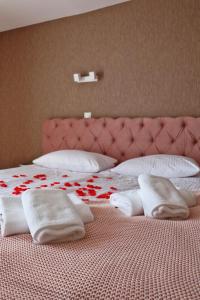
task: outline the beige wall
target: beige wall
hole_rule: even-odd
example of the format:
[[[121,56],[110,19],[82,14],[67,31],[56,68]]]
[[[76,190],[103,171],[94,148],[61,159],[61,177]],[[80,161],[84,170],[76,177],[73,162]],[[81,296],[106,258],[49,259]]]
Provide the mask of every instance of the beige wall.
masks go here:
[[[54,117],[82,116],[84,111],[92,111],[94,117],[105,116],[172,116],[185,115],[200,116],[200,0],[133,0],[126,3],[83,15],[67,18],[6,32],[0,34],[0,135],[1,139],[0,156],[0,167],[8,167],[29,161],[40,153],[41,125],[44,119]],[[97,83],[81,85],[76,84],[71,80],[74,72],[85,72],[94,70],[102,74],[101,80]]]

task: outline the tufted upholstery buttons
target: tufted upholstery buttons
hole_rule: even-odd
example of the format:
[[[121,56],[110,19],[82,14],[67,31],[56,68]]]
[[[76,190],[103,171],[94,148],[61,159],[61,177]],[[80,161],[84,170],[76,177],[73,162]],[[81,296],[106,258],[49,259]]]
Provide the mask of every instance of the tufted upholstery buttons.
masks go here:
[[[168,117],[154,118],[112,118],[107,117],[94,119],[92,121],[82,118],[53,119],[45,121],[43,129],[43,153],[64,149],[69,149],[70,146],[73,149],[77,147],[83,150],[102,153],[102,149],[111,156],[115,157],[120,163],[128,158],[136,157],[149,154],[149,150],[153,154],[165,153],[181,155],[183,153],[199,162],[200,160],[198,145],[200,144],[199,132],[200,124],[200,118],[186,117],[180,117],[172,118]],[[156,148],[154,145],[156,142]]]
[[[142,151],[140,155],[142,157],[145,155]]]
[[[196,145],[198,142],[195,138],[192,143],[194,144],[192,145]]]

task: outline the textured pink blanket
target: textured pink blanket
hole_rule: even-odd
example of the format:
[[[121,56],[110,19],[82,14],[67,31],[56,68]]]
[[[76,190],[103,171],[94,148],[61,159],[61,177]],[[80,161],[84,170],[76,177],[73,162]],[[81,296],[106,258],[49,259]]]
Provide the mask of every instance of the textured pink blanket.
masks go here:
[[[184,221],[163,221],[150,219],[143,217],[127,218],[114,208],[94,208],[93,211],[96,217],[96,221],[87,225],[87,235],[85,239],[79,241],[57,245],[39,246],[32,244],[30,235],[22,235],[6,238],[0,240],[0,299],[22,299],[26,300],[35,299],[47,300],[71,299],[75,300],[90,299],[116,299],[121,300],[126,299],[155,300],[160,299],[169,300],[173,299],[187,300],[200,299],[200,206],[191,209],[191,218]]]

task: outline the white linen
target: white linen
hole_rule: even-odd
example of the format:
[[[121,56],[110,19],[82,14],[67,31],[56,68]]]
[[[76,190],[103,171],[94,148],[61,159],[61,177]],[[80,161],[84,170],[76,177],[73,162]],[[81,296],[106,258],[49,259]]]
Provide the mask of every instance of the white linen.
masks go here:
[[[134,216],[143,215],[144,213],[142,201],[139,192],[139,190],[127,190],[129,191],[124,191],[117,193],[113,193],[110,198],[110,202],[111,206],[117,207],[122,212],[126,215],[129,216]]]
[[[153,155],[135,158],[125,161],[120,164],[111,170],[120,174],[134,176],[138,176],[141,174],[149,174],[157,176],[162,176],[167,178],[180,177],[186,177],[193,176],[199,173],[200,168],[197,162],[190,158],[183,156],[159,154],[161,155]]]
[[[1,235],[4,237],[9,236],[15,234],[21,234],[29,232],[28,224],[27,224],[24,213],[22,203],[19,199],[12,197],[8,197],[4,196],[0,198],[1,213],[0,215]]]
[[[189,210],[186,203],[185,203],[184,199],[179,192],[168,179],[162,177],[158,177],[150,175],[145,174],[139,176],[138,180],[140,187],[140,194],[142,201],[145,216],[161,219],[166,219],[170,218],[177,219],[184,219],[188,218],[189,214]]]
[[[108,156],[102,154],[90,152],[79,150],[58,150],[60,151],[55,151],[44,155],[38,158],[33,160],[33,163],[37,165],[50,168],[54,168],[67,169],[72,171],[81,172],[97,172],[108,169],[114,166],[117,160]]]
[[[84,225],[72,202],[69,199],[64,191],[54,190],[28,190],[22,194],[22,201],[24,212],[34,243],[39,244],[45,244],[51,242],[60,242],[71,241],[79,239],[84,237],[85,233]]]
[[[28,188],[36,188],[47,189],[51,188],[53,189],[66,188],[66,193],[74,193],[80,188],[84,188],[90,185],[98,186],[101,188],[96,190],[96,195],[90,195],[80,196],[77,194],[81,200],[86,200],[85,202],[91,206],[109,206],[109,199],[97,198],[97,197],[110,191],[114,193],[115,192],[130,190],[135,190],[139,188],[137,177],[121,175],[110,171],[104,171],[97,174],[95,173],[89,173],[71,172],[67,170],[52,169],[31,165],[27,165],[20,167],[0,170],[0,180],[4,180],[7,186],[8,187],[0,187],[0,196],[13,197],[20,199],[21,194],[17,195],[13,194],[15,188],[24,185]],[[200,192],[200,176],[194,176],[196,177],[180,178],[173,178],[169,180],[178,188],[196,192]],[[41,179],[37,178],[37,174],[45,174],[47,177]],[[65,183],[70,183],[70,187],[65,187]],[[76,186],[78,182],[81,186]],[[96,178],[92,178],[94,174]],[[25,184],[28,180],[29,184]],[[25,176],[23,178],[19,175]],[[92,180],[94,182],[87,182]]]

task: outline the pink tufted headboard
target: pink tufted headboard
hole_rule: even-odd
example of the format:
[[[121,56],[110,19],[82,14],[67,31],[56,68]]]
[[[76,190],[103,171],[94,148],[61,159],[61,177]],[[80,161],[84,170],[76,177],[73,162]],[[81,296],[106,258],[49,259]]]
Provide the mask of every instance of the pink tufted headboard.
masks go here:
[[[71,118],[65,119],[53,119],[45,121],[43,128],[43,152],[46,153],[62,149],[79,149],[106,154],[116,158],[121,162],[130,158],[154,154],[171,154],[184,155],[193,158],[200,163],[200,118],[186,117],[182,117],[172,118],[168,117],[150,118],[124,118],[119,118],[78,119]]]

